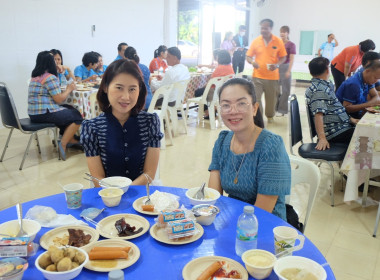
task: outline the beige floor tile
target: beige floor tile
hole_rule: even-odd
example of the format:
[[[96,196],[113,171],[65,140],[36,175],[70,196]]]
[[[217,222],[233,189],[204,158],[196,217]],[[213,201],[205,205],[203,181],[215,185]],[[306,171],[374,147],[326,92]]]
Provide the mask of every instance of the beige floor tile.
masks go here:
[[[363,252],[359,254],[355,251],[353,251],[346,249],[333,245],[329,250],[326,256],[326,258],[334,272],[335,270],[344,272],[347,274],[359,277],[366,279],[371,279],[372,275],[374,271],[376,262],[376,258],[369,256]],[[346,279],[344,278],[336,278],[339,279]]]
[[[363,278],[356,275],[352,275],[347,273],[343,271],[338,270],[334,270],[334,274],[336,278],[336,279],[341,280],[339,279],[346,280],[368,280],[372,279],[375,280],[375,278]],[[379,279],[378,277],[377,279]]]

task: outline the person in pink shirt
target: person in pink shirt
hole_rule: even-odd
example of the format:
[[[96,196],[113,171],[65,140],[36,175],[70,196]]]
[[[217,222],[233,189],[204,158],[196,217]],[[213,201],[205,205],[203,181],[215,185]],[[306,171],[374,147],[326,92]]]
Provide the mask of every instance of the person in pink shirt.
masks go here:
[[[233,40],[233,33],[231,32],[227,32],[225,35],[224,41],[222,43],[220,47],[221,49],[226,50],[229,52],[230,56],[232,56],[236,48],[236,45],[234,41]]]

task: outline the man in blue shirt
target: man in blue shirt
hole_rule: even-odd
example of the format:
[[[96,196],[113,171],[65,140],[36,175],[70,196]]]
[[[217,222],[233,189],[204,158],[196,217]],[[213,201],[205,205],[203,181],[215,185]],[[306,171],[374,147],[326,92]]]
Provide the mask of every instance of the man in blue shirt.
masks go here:
[[[125,57],[124,58],[124,53],[126,49],[128,46],[128,44],[124,42],[123,42],[119,44],[117,50],[118,48],[118,55],[115,59],[115,61],[120,59],[124,59]]]
[[[355,118],[361,118],[365,112],[365,108],[380,105],[380,98],[378,93],[375,88],[375,84],[380,78],[380,60],[373,60],[363,68],[363,70],[359,71],[352,76],[343,83],[339,88],[336,93],[338,100],[342,103],[346,110],[349,115]]]
[[[323,43],[319,49],[318,51],[318,55],[326,58],[330,60],[330,61],[333,59],[334,55],[334,48],[338,46],[338,42],[336,39],[334,34],[329,34],[328,37],[328,41]],[[333,42],[334,41],[336,42]]]
[[[82,65],[76,67],[74,71],[74,75],[77,82],[78,81],[87,82],[92,80],[96,80],[97,76],[95,72],[95,70],[98,65],[98,57],[97,53],[93,52],[88,52],[86,53],[85,53],[82,59]]]

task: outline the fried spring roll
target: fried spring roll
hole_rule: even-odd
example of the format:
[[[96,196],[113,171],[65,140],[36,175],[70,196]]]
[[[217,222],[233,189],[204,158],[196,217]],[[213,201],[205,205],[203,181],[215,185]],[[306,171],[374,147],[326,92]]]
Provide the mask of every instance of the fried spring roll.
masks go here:
[[[143,211],[148,211],[153,212],[154,210],[154,205],[143,205],[141,206]]]
[[[199,280],[209,280],[216,271],[220,269],[223,265],[223,262],[219,261],[216,261],[204,270],[201,275],[196,279]]]
[[[124,251],[90,251],[89,255],[89,259],[92,260],[104,260],[123,259],[128,259],[128,254]]]

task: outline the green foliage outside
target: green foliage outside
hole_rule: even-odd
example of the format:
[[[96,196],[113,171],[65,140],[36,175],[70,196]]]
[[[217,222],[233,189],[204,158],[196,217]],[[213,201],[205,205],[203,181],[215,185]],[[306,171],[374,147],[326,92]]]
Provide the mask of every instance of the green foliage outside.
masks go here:
[[[190,11],[183,11],[179,12],[179,24],[178,39],[180,40],[184,40],[192,42],[196,44],[198,44],[199,40],[198,31],[198,11],[194,10]]]

